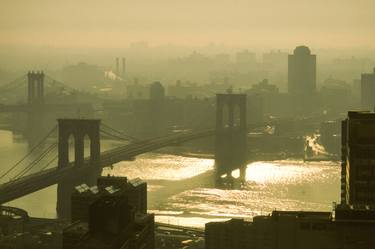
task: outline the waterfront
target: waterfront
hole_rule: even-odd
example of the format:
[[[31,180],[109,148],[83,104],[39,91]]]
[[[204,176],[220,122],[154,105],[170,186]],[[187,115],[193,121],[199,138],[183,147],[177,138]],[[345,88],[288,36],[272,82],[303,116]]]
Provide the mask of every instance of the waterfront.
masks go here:
[[[266,214],[275,209],[280,210],[323,210],[328,211],[332,209],[332,201],[339,201],[340,175],[339,163],[335,162],[314,162],[304,163],[303,161],[289,160],[266,162],[255,162],[248,165],[246,175],[246,184],[242,189],[230,190],[213,189],[210,173],[213,169],[214,160],[153,153],[149,153],[138,157],[136,161],[122,162],[114,165],[113,169],[108,168],[103,171],[103,175],[110,174],[132,178],[139,177],[149,182],[149,211],[156,213],[156,221],[171,223],[180,225],[202,227],[206,222],[216,220],[223,220],[233,217],[251,218],[255,215]],[[8,204],[26,209],[31,216],[44,217],[55,217],[56,185],[11,202]],[[0,152],[2,156],[0,161],[3,166],[1,172],[5,171],[27,152],[27,145],[21,140],[15,140],[10,132],[0,131]],[[163,195],[164,188],[170,189],[172,185],[183,192]],[[105,140],[102,144],[102,150],[113,146],[113,142]],[[194,178],[190,186],[179,186],[186,184],[188,178]],[[156,195],[160,195],[160,200]]]

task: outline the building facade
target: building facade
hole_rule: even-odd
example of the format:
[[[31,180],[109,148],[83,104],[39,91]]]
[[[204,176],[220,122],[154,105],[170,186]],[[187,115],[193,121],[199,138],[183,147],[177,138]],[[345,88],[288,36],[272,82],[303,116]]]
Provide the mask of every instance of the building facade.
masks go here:
[[[349,112],[347,119],[343,121],[342,129],[342,186],[342,204],[347,205],[362,206],[366,205],[375,206],[375,124],[375,113],[365,112]]]

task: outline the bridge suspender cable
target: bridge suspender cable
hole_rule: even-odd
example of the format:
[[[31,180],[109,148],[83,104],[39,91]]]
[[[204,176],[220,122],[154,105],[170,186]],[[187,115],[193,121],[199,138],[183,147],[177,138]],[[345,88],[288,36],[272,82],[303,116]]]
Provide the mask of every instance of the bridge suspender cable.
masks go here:
[[[0,86],[1,94],[3,94],[10,91],[18,88],[26,82],[26,75],[24,75],[10,82]]]
[[[45,158],[47,154],[48,154],[52,151],[57,147],[57,143],[53,144],[51,144],[47,149],[43,151],[41,155],[40,155],[32,162],[25,168],[19,173],[13,178],[15,179],[19,178],[23,176],[36,166],[39,162]]]
[[[110,133],[112,135],[119,137],[122,137],[123,140],[124,138],[128,140],[139,141],[139,139],[137,139],[137,138],[126,134],[102,122],[101,124],[103,128],[106,128],[111,131],[111,132],[106,131],[102,129],[101,131],[105,133]],[[113,132],[117,134],[115,134],[111,133],[112,132]]]
[[[26,80],[26,75],[23,75],[15,79],[10,82],[7,83],[0,86],[0,89],[5,89],[5,88],[14,86],[14,84],[21,83]]]
[[[101,128],[100,132],[103,133],[103,134],[108,136],[108,137],[120,140],[128,141],[132,141],[134,140],[125,137],[119,136],[109,132],[102,129]]]
[[[27,154],[15,164],[3,174],[0,177],[0,179],[2,179],[11,172],[17,167],[27,158],[38,148],[44,143],[47,139],[57,128],[57,125],[50,130],[50,131],[41,141],[30,150],[28,154]]]
[[[58,155],[55,156],[55,157],[51,159],[48,163],[41,168],[40,171],[43,171],[44,170],[49,166],[55,161],[58,159]]]

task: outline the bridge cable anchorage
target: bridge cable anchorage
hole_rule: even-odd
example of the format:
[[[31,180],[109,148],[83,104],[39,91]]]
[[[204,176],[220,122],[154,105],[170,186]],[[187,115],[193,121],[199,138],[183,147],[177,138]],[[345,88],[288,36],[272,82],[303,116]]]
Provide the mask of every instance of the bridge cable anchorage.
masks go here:
[[[0,180],[4,178],[6,176],[11,172],[23,162],[38,148],[44,143],[53,132],[57,129],[57,125],[53,127],[44,138],[37,143],[26,155],[17,162],[9,169],[3,174],[0,176]]]
[[[45,158],[47,154],[48,154],[55,149],[56,149],[57,145],[57,143],[53,143],[55,144],[51,144],[47,149],[43,151],[41,155],[40,155],[32,162],[25,168],[12,179],[15,180],[22,177],[32,169],[40,162]]]
[[[101,125],[104,128],[106,128],[114,132],[119,134],[121,136],[130,139],[128,140],[139,141],[141,140],[135,137],[124,133],[110,126],[105,123],[102,122]]]

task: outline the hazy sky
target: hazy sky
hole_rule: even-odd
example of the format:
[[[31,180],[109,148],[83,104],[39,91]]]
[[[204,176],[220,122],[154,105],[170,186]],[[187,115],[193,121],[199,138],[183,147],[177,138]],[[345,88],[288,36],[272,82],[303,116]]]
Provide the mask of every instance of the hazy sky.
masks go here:
[[[300,44],[306,44],[316,47],[375,47],[375,0],[212,0],[58,0],[0,0],[0,44],[16,44],[45,45],[61,47],[119,47],[126,46],[132,42],[143,40],[155,45],[167,43],[189,45],[201,45],[209,43],[221,43],[229,45],[240,45],[272,47],[293,47]]]

